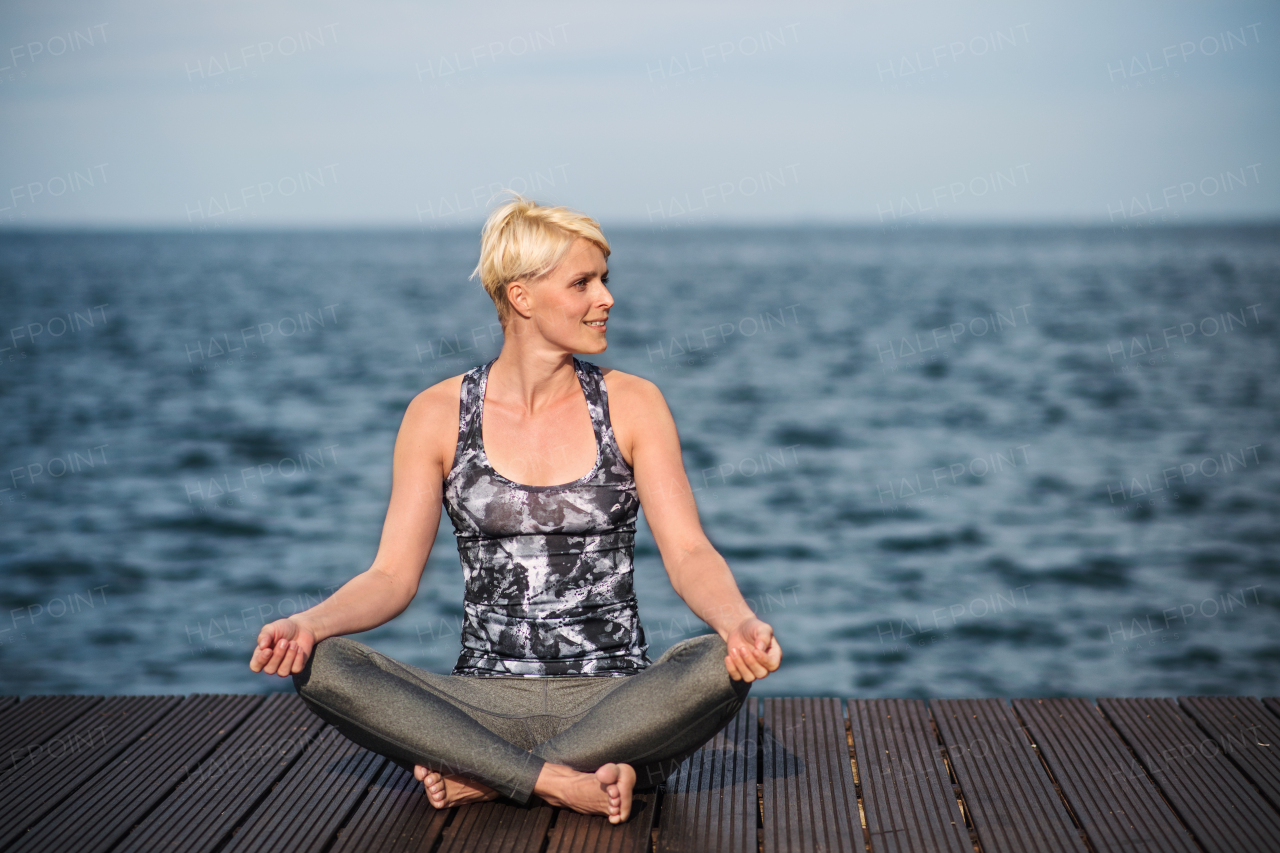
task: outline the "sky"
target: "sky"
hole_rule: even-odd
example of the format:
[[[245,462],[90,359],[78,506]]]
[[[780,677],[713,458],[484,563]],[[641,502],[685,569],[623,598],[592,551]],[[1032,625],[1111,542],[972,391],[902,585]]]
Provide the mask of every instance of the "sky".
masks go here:
[[[472,228],[508,189],[587,212],[609,225],[1020,223],[1124,224],[1275,220],[1280,213],[1276,155],[1280,131],[1280,4],[1159,0],[979,3],[914,0],[843,3],[271,3],[140,0],[136,2],[6,2],[0,14],[0,228]]]

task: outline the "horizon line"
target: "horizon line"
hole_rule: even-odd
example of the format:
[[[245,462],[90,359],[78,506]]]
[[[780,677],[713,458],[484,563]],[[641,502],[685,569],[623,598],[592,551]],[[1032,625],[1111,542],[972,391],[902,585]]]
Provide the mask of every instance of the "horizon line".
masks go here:
[[[869,230],[895,232],[912,230],[1077,229],[1085,230],[1146,231],[1213,228],[1262,228],[1280,226],[1280,213],[1261,216],[1198,218],[1173,222],[1111,221],[1088,218],[979,219],[956,221],[925,221],[901,220],[886,222],[862,219],[840,220],[797,220],[655,223],[638,220],[625,220],[601,225],[607,229],[630,231],[644,230],[655,233],[745,230]],[[246,223],[205,226],[170,223],[125,223],[81,222],[65,224],[46,222],[11,225],[0,224],[0,235],[121,233],[216,234],[327,233],[395,232],[400,233],[473,233],[483,225],[483,219],[471,222],[434,226],[399,223],[325,223],[285,222],[257,225]]]

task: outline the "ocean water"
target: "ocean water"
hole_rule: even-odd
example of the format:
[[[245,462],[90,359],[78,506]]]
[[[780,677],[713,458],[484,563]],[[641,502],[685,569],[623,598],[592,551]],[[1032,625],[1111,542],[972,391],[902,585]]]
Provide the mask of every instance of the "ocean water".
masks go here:
[[[1129,230],[1050,228],[612,230],[610,348],[592,360],[655,380],[673,408],[705,529],[785,648],[783,667],[755,688],[760,695],[931,696],[1126,695],[1280,692],[1280,467],[1277,463],[1279,227]],[[253,692],[289,689],[289,682],[249,672],[247,660],[262,622],[310,605],[371,563],[389,494],[391,450],[405,405],[420,390],[498,353],[493,307],[469,275],[477,254],[476,233],[298,233],[3,234],[0,244],[0,688],[5,692]],[[462,583],[452,531],[446,517],[413,605],[360,640],[415,665],[448,671],[457,656]],[[705,628],[673,593],[643,519],[636,552],[638,595],[652,655]]]

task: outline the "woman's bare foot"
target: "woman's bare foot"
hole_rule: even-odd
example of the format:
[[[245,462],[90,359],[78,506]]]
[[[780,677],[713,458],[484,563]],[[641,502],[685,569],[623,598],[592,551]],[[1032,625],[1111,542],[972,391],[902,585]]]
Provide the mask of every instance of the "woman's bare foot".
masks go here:
[[[430,803],[437,809],[447,808],[467,803],[494,800],[498,795],[496,791],[476,781],[457,775],[444,776],[421,765],[416,765],[414,771],[415,778],[423,782],[425,791]]]
[[[593,773],[578,772],[567,766],[545,763],[534,787],[535,793],[552,805],[570,809],[580,813],[606,815],[610,823],[621,824],[629,818],[636,775],[634,769],[629,764],[617,763],[605,764]]]

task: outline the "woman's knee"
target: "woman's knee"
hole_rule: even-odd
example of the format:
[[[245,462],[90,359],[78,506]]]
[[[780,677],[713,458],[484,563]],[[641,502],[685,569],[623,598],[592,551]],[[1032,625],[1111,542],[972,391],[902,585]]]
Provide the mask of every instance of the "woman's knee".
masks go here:
[[[703,671],[708,675],[716,675],[723,672],[727,679],[727,671],[724,661],[728,654],[727,643],[717,634],[710,634],[687,639],[673,645],[658,661],[674,661],[685,667],[695,671]]]
[[[696,663],[706,659],[719,659],[722,663],[728,652],[727,644],[719,635],[715,633],[693,637],[683,640],[673,645],[659,658],[659,662],[675,659],[684,662]]]
[[[727,697],[731,694],[739,700],[744,700],[750,688],[750,684],[744,681],[731,679],[725,663],[728,652],[727,643],[717,634],[708,634],[684,640],[674,645],[659,659],[659,663],[666,661],[675,665],[683,672],[683,676],[700,686],[698,692],[704,694],[720,694]]]
[[[355,669],[368,662],[369,647],[341,636],[323,639],[315,645],[303,669],[292,676],[296,692],[305,699],[314,699],[324,694],[340,691],[346,686],[354,686],[350,677]]]

